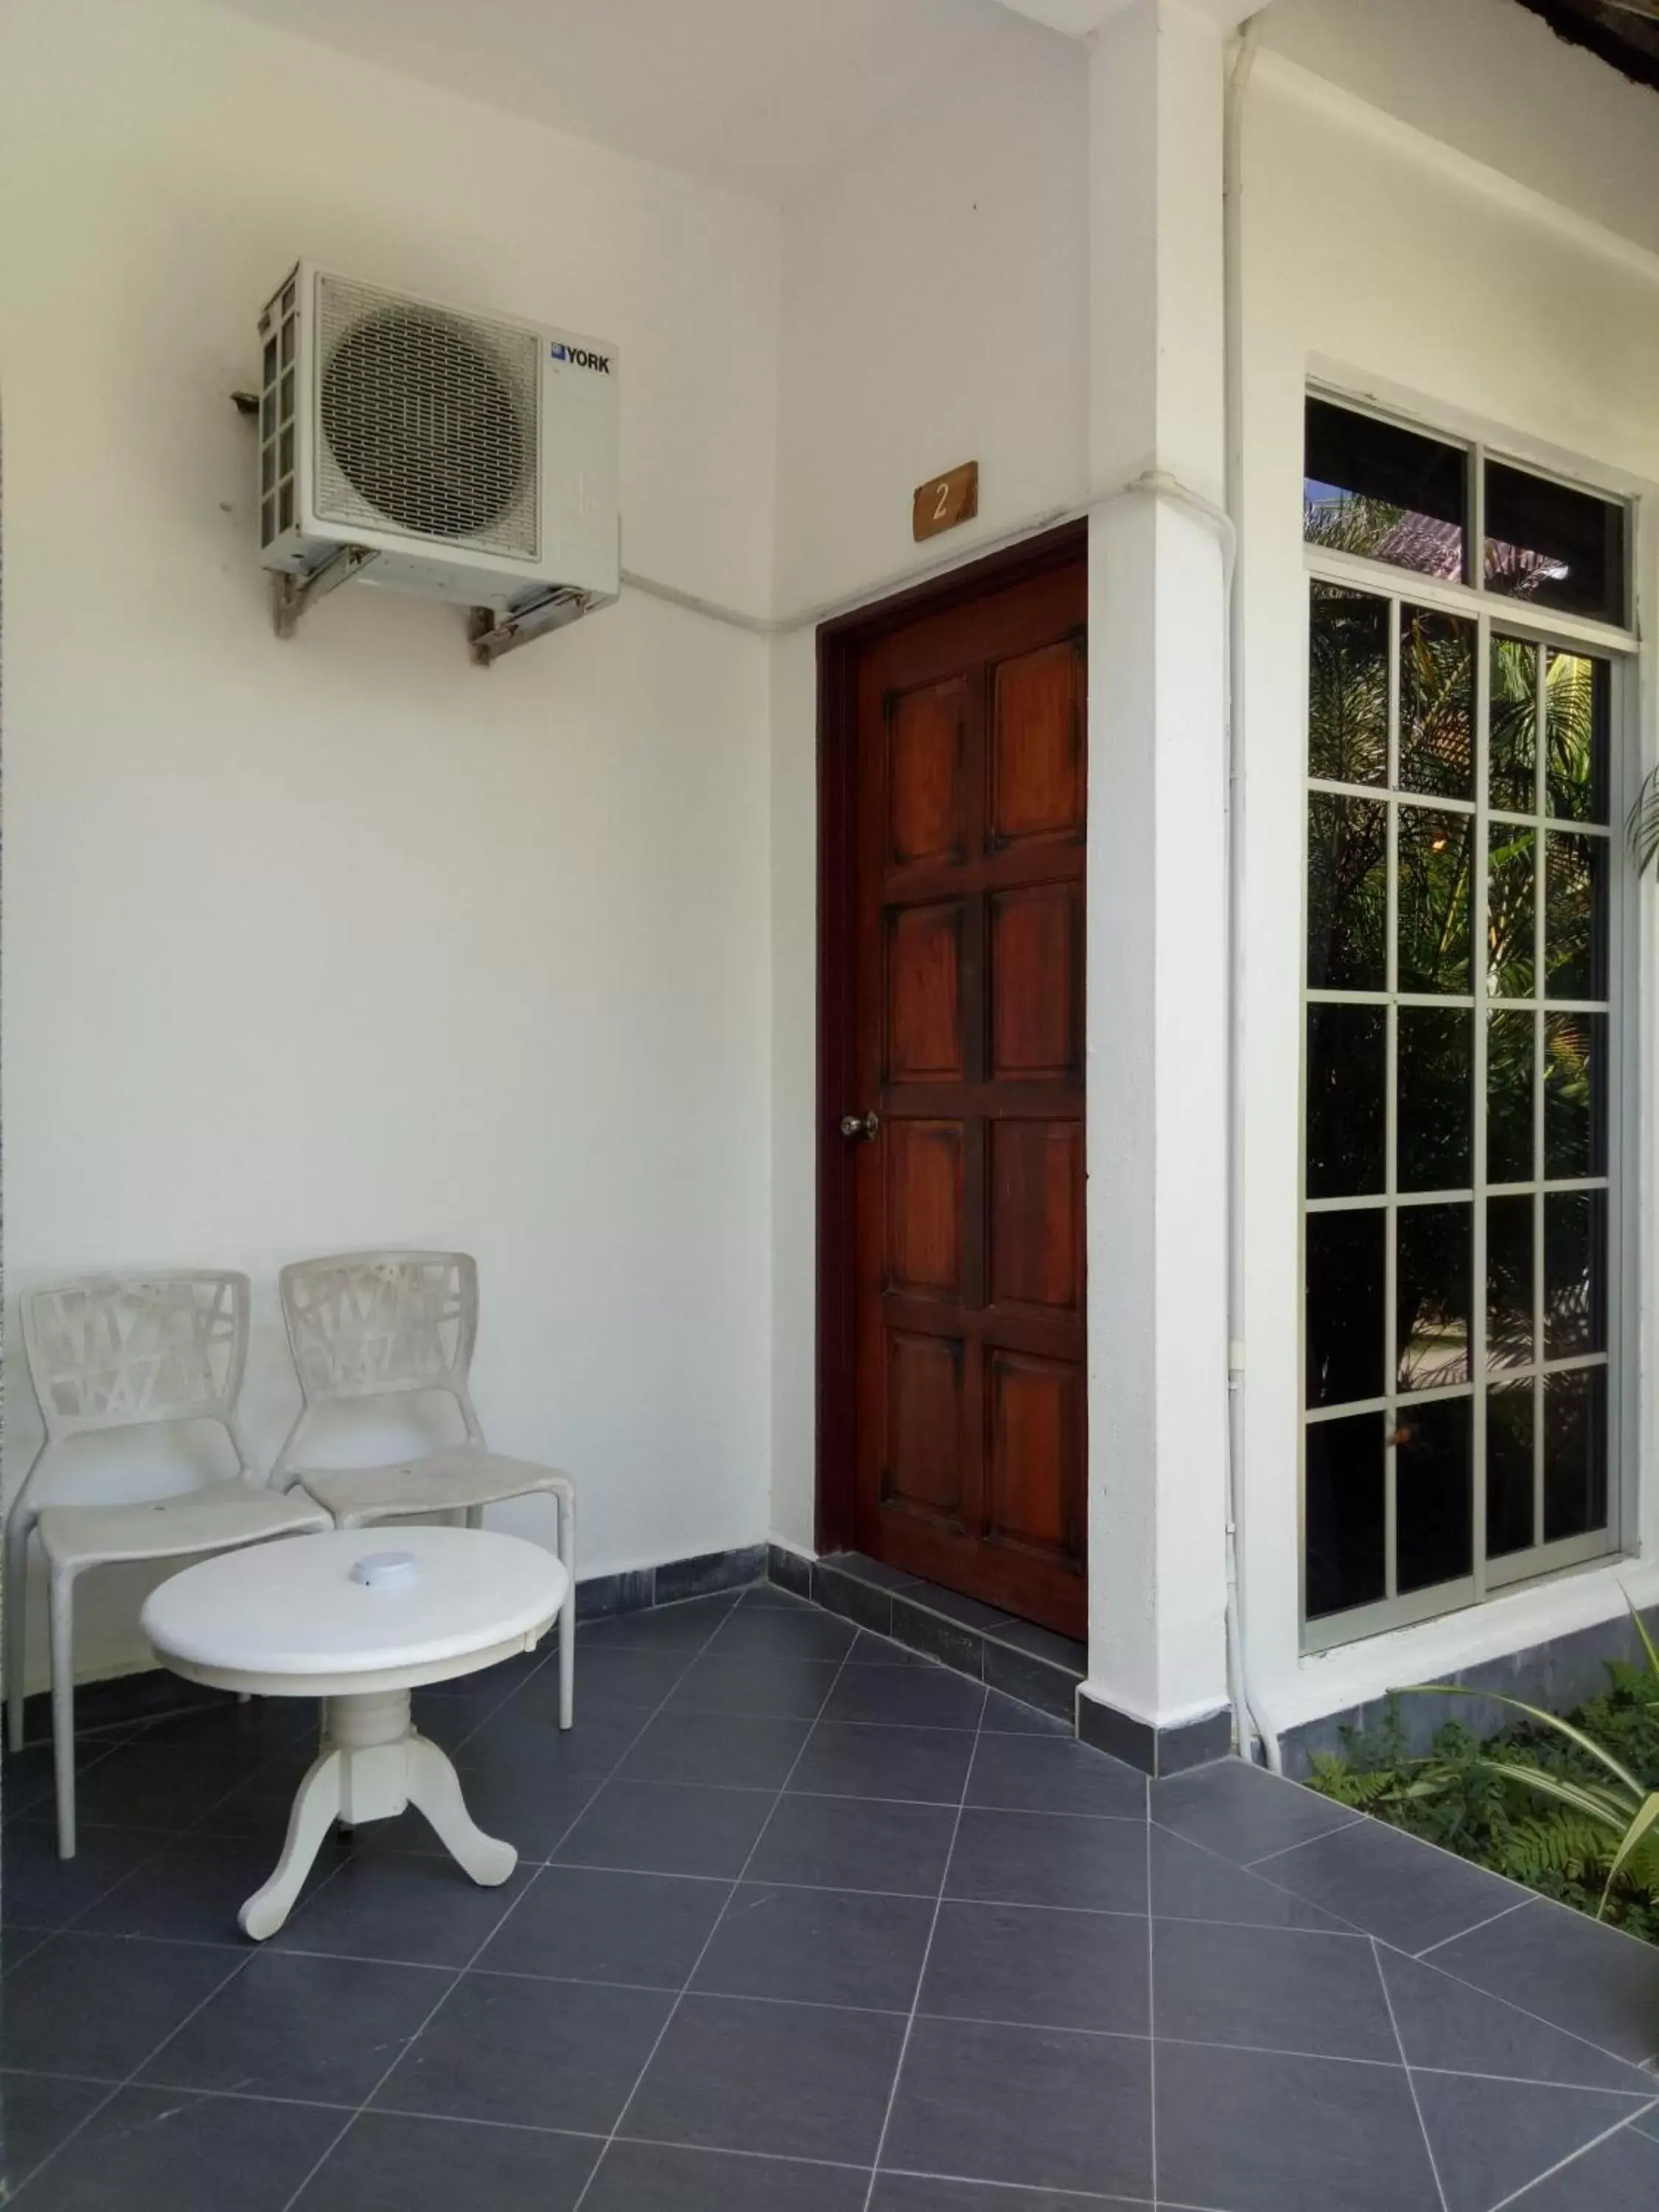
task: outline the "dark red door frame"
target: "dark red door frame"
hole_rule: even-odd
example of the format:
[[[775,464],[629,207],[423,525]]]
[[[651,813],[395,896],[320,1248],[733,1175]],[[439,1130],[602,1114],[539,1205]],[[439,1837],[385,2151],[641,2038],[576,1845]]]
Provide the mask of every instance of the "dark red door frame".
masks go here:
[[[856,672],[860,653],[879,636],[923,617],[941,613],[1079,561],[1086,552],[1086,524],[1067,525],[963,566],[821,627],[817,634],[818,807],[817,1472],[816,1543],[822,1553],[851,1548],[854,1540],[854,1153],[838,1127],[842,1113],[863,1110],[854,1093],[856,757]]]

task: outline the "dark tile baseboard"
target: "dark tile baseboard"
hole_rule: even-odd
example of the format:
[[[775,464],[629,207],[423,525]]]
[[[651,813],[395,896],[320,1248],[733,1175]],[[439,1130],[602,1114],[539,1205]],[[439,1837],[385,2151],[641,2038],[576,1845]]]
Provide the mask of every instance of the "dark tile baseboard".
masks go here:
[[[1437,1678],[1459,1685],[1460,1693],[1448,1697],[1413,1696],[1398,1699],[1398,1717],[1405,1746],[1414,1754],[1426,1752],[1438,1729],[1455,1718],[1480,1735],[1497,1731],[1512,1717],[1510,1710],[1483,1697],[1483,1692],[1510,1697],[1561,1715],[1607,1688],[1609,1660],[1640,1668],[1645,1662],[1638,1632],[1626,1613],[1606,1621],[1534,1644],[1492,1660],[1445,1673]],[[1387,1719],[1389,1700],[1382,1698],[1288,1728],[1280,1739],[1285,1772],[1298,1779],[1309,1774],[1315,1753],[1343,1752],[1349,1735],[1365,1735]],[[1659,1634],[1659,1607],[1644,1613],[1650,1634]]]
[[[1076,1693],[1087,1669],[1084,1646],[857,1553],[833,1554],[812,1562],[775,1544],[769,1548],[767,1573],[775,1583],[871,1631],[1076,1726]]]
[[[578,1580],[577,1615],[579,1621],[600,1619],[743,1587],[767,1575],[768,1547],[758,1545],[667,1562],[654,1567]]]
[[[769,1547],[758,1545],[672,1561],[653,1567],[578,1580],[577,1621],[599,1620],[745,1586],[766,1577]],[[196,1686],[159,1665],[76,1687],[76,1733],[132,1727],[199,1706],[233,1702],[231,1693]],[[50,1697],[43,1691],[28,1697],[25,1708],[25,1741],[30,1743],[51,1740]]]
[[[1078,1699],[1078,1728],[1081,1741],[1158,1779],[1226,1757],[1232,1747],[1232,1714],[1230,1707],[1174,1727],[1157,1727],[1093,1696],[1085,1688]]]

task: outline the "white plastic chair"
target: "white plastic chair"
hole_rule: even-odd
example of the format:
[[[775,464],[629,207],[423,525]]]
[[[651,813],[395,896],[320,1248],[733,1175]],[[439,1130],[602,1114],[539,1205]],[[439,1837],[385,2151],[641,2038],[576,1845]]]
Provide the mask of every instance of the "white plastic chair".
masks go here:
[[[344,1528],[399,1516],[462,1511],[470,1527],[481,1526],[484,1506],[542,1492],[556,1501],[557,1553],[568,1572],[568,1594],[559,1619],[561,1729],[573,1724],[575,1625],[574,1492],[571,1478],[557,1469],[494,1453],[487,1446],[470,1394],[469,1377],[478,1322],[477,1272],[471,1255],[451,1252],[393,1251],[358,1253],[293,1263],[279,1271],[281,1303],[304,1403],[273,1468],[271,1480],[285,1489],[298,1484]],[[465,1442],[385,1466],[318,1468],[301,1462],[301,1437],[319,1407],[353,1401],[442,1392],[453,1398],[465,1431]]]
[[[97,1565],[206,1553],[289,1534],[325,1531],[326,1514],[270,1491],[255,1471],[235,1411],[249,1344],[250,1285],[245,1274],[225,1272],[168,1271],[133,1278],[93,1276],[27,1294],[21,1304],[25,1350],[46,1431],[7,1518],[5,1536],[6,1692],[10,1747],[21,1750],[23,1733],[27,1571],[29,1537],[37,1531],[48,1564],[51,1687],[59,1856],[75,1856],[73,1589],[77,1576]],[[37,1496],[48,1459],[75,1437],[94,1432],[201,1419],[223,1427],[235,1453],[238,1473],[173,1494],[108,1504],[41,1505]]]

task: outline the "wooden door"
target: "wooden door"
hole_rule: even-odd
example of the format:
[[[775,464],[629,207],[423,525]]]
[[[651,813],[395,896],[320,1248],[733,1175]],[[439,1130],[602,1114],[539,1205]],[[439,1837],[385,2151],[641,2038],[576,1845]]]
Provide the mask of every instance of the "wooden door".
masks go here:
[[[848,812],[854,842],[848,1117],[877,1117],[836,1142],[852,1155],[851,1332],[855,1543],[865,1553],[1074,1637],[1084,1634],[1085,1607],[1085,1415],[1083,1001],[1085,781],[1085,570],[1075,555],[1066,565],[907,622],[858,650],[846,690],[855,746]]]

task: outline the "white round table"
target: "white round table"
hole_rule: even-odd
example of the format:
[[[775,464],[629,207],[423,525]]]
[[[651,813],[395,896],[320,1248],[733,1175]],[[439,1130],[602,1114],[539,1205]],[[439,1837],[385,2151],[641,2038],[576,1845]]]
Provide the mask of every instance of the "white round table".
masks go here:
[[[413,1803],[474,1881],[491,1886],[507,1881],[518,1861],[514,1846],[482,1834],[467,1813],[456,1771],[444,1752],[412,1727],[410,1689],[481,1669],[535,1645],[560,1612],[568,1588],[567,1569],[552,1555],[520,1538],[465,1528],[411,1527],[374,1531],[354,1529],[275,1540],[205,1559],[160,1584],[143,1606],[141,1625],[157,1655],[173,1671],[209,1686],[265,1696],[316,1697],[323,1700],[320,1752],[299,1785],[282,1855],[270,1879],[242,1905],[239,1921],[248,1936],[263,1941],[281,1928],[334,1820],[356,1825],[399,1814]],[[415,1571],[404,1587],[371,1587],[352,1577],[353,1565],[368,1555],[394,1549],[414,1555]]]

